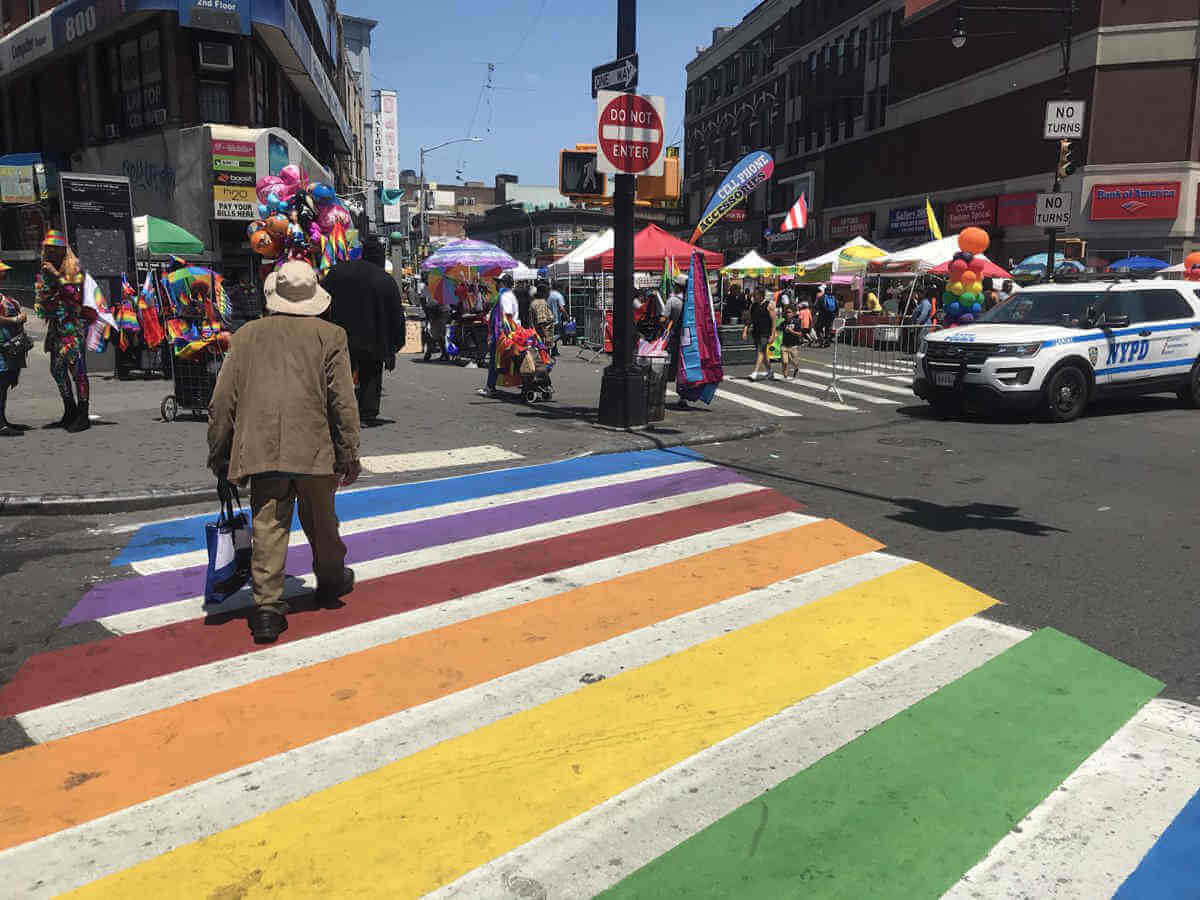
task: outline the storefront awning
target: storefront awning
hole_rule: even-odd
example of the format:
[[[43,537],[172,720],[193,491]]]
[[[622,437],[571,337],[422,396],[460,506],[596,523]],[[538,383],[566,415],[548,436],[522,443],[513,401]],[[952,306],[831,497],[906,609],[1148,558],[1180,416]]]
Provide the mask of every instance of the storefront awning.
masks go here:
[[[135,217],[133,221],[135,252],[140,259],[149,256],[202,256],[205,252],[205,244],[181,226],[167,220],[148,215]]]

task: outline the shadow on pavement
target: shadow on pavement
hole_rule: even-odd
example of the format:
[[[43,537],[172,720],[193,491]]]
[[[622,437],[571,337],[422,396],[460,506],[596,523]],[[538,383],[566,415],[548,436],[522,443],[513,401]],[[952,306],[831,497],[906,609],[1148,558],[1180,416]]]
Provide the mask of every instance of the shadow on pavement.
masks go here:
[[[915,498],[890,497],[829,483],[811,480],[748,465],[722,461],[721,466],[741,472],[850,496],[894,505],[900,509],[886,518],[922,529],[942,533],[972,530],[976,531],[1001,530],[1033,537],[1047,536],[1056,533],[1070,533],[1066,530],[1020,517],[1018,507],[979,503],[964,504],[949,506]]]

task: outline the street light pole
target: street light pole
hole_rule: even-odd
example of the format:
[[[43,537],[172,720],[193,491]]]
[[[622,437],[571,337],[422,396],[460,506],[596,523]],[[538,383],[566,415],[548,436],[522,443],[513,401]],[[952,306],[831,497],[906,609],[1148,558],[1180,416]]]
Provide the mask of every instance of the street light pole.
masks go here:
[[[633,363],[634,340],[633,311],[634,221],[635,175],[617,174],[614,178],[613,210],[614,215],[613,280],[613,360],[603,373],[599,406],[599,421],[602,425],[624,428],[645,426],[647,419],[645,383],[642,370]],[[619,59],[636,53],[636,0],[617,0],[617,36],[616,57]]]
[[[466,137],[446,141],[430,147],[423,147],[419,149],[420,206],[419,215],[420,233],[422,244],[428,245],[426,214],[426,190],[424,162],[426,154],[453,144],[468,142],[482,142],[482,137]]]

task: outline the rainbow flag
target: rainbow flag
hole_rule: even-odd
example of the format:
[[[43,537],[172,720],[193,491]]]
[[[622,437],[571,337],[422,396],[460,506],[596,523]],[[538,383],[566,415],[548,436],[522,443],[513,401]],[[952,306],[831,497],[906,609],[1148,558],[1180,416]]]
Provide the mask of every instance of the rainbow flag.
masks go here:
[[[158,307],[154,277],[149,272],[137,297],[137,313],[146,346],[152,349],[157,347],[164,341],[164,332],[158,313]]]
[[[209,609],[203,606],[206,511],[106,534],[113,568],[92,583],[45,585],[72,632],[17,661],[0,693],[0,710],[21,733],[0,757],[5,813],[0,820],[5,882],[33,895],[102,898],[265,896],[518,898],[906,898],[1031,896],[1195,898],[1200,707],[1158,696],[1162,683],[1052,627],[1032,631],[994,621],[995,599],[858,531],[686,448],[579,456],[544,464],[338,492],[335,507],[359,582],[343,607],[295,614],[277,645],[252,645],[241,613],[254,602],[248,589]],[[285,598],[309,599],[313,559],[303,545],[290,555]],[[513,454],[500,446],[463,447],[473,462],[512,465]]]
[[[90,309],[96,318],[88,325],[86,343],[87,349],[99,353],[104,352],[112,330],[119,330],[107,298],[97,282],[89,273],[85,273],[82,286],[82,304],[85,309]]]
[[[129,283],[125,275],[123,273],[121,289],[122,296],[114,312],[114,316],[119,332],[119,344],[122,350],[127,349],[130,335],[141,333],[141,327],[134,306],[136,293]]]

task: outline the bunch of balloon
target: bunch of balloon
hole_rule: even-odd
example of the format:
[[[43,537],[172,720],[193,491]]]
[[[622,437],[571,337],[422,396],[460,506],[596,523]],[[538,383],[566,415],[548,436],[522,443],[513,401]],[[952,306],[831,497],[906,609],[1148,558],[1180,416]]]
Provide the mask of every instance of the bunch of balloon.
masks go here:
[[[980,255],[986,250],[990,242],[987,232],[977,227],[969,227],[962,230],[958,237],[959,250],[949,264],[947,285],[943,295],[942,307],[945,312],[946,324],[950,326],[971,324],[983,310],[983,295],[982,274],[986,268],[985,261]]]
[[[1190,281],[1200,281],[1200,252],[1194,252],[1187,255],[1184,262],[1185,274],[1186,279]]]
[[[292,163],[279,172],[259,179],[256,186],[259,218],[248,225],[247,232],[252,250],[276,266],[293,259],[306,260],[323,274],[339,261],[361,255],[352,217],[331,186],[309,181],[307,174]]]

